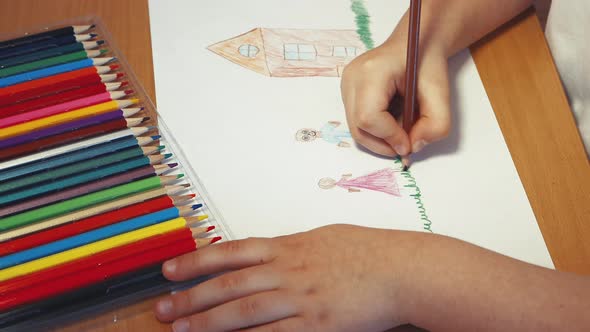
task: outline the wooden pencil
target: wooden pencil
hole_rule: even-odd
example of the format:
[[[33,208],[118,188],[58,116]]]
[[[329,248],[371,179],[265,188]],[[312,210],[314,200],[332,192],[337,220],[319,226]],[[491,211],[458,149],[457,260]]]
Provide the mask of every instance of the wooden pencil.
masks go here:
[[[409,135],[411,129],[414,124],[415,120],[417,97],[417,92],[416,94],[418,76],[419,54],[420,17],[421,15],[421,0],[411,0],[409,14],[409,24],[407,50],[404,108],[403,114],[402,125],[405,132]],[[402,160],[405,172],[409,165],[409,158],[405,156]]]
[[[0,68],[6,68],[40,60],[79,51],[95,49],[104,44],[104,40],[100,40],[96,41],[88,41],[78,42],[61,46],[24,55],[1,59],[0,60]]]
[[[187,219],[183,218],[177,218],[167,221],[99,241],[86,245],[55,254],[12,267],[0,270],[0,281],[6,280],[45,269],[71,261],[82,258],[116,247],[135,242],[155,235],[180,229],[187,226]]]
[[[2,242],[0,246],[0,256],[3,256],[49,243],[115,223],[162,210],[173,207],[177,204],[186,202],[195,197],[192,195],[174,197],[166,196],[162,196],[121,208],[117,210],[110,211],[76,221],[40,231]],[[191,205],[179,208],[183,216],[187,214],[186,209],[196,210],[203,205],[198,204]],[[178,202],[183,197],[184,201]]]
[[[103,83],[112,81],[118,78],[123,77],[123,73],[113,74],[105,74],[119,67],[115,65],[110,66],[90,67],[52,76],[18,84],[0,89],[0,106],[10,105],[10,104],[54,94],[79,88],[92,84]]]
[[[112,56],[107,58],[102,58],[86,59],[40,69],[35,70],[2,78],[0,78],[0,88],[18,84],[25,82],[59,74],[89,67],[93,67],[102,66],[116,60]]]
[[[84,33],[95,27],[92,25],[79,25],[77,26],[68,26],[56,29],[41,32],[32,34],[28,34],[24,36],[3,41],[0,41],[0,50],[3,50],[15,47],[24,44],[30,44],[50,39],[61,36],[66,36]]]
[[[9,67],[7,68],[0,68],[0,78],[16,75],[41,69],[64,64],[81,60],[95,58],[107,53],[108,49],[102,49],[100,50],[82,50],[75,52],[56,56]],[[94,65],[100,65],[105,63],[96,64]]]
[[[90,106],[67,112],[50,116],[4,128],[0,132],[0,139],[10,138],[11,137],[24,134],[31,131],[38,130],[64,123],[69,122],[119,109],[138,103],[139,99],[130,99],[126,100],[121,100],[105,102],[100,104]]]
[[[23,113],[50,106],[59,104],[78,99],[106,92],[113,91],[128,84],[127,82],[103,83],[98,83],[76,89],[28,100],[26,101],[0,107],[0,118],[3,118],[17,114]]]
[[[76,142],[101,135],[104,135],[126,129],[128,123],[124,118],[112,121],[87,127],[57,135],[48,137],[23,144],[0,150],[0,161],[3,161],[12,158],[20,157],[27,154],[35,153],[59,146]],[[143,138],[139,145],[143,145],[151,143],[154,140],[149,140],[149,138]],[[143,118],[139,118],[138,122],[143,122],[149,120],[149,116]]]
[[[172,185],[124,197],[118,200],[108,202],[80,210],[32,224],[8,231],[0,233],[0,242],[11,240],[25,235],[48,229],[98,215],[107,212],[112,211],[134,204],[140,203],[148,200],[166,195],[173,195],[188,188],[184,185]],[[174,197],[170,197],[172,198],[174,202]]]
[[[98,35],[91,33],[89,34],[79,34],[64,36],[60,36],[32,43],[29,43],[6,48],[0,49],[0,59],[4,59],[19,56],[54,48],[65,45],[91,40]]]
[[[90,206],[115,200],[135,194],[163,187],[159,177],[154,176],[148,178],[135,181],[81,196],[35,209],[0,218],[0,231],[4,231],[23,226],[75,211],[81,210]]]

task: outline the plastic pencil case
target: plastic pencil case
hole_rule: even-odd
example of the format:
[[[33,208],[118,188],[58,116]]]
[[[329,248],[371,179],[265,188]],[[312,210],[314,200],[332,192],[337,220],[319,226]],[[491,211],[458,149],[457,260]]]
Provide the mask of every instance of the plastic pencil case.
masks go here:
[[[205,278],[179,283],[167,281],[155,268],[145,270],[145,275],[134,274],[133,278],[125,275],[108,280],[97,292],[95,298],[75,299],[68,299],[68,293],[54,297],[64,303],[47,310],[40,308],[32,320],[30,311],[19,312],[18,308],[0,314],[0,330],[28,331],[37,330],[45,330],[74,323],[87,329],[96,328],[113,324],[125,317],[152,310],[153,306],[149,298],[188,287]],[[186,159],[180,147],[158,113],[154,105],[134,74],[122,53],[116,46],[113,38],[99,18],[92,16],[87,16],[67,20],[0,35],[0,41],[7,40],[73,25],[95,25],[91,32],[98,35],[97,39],[106,41],[101,47],[110,51],[104,55],[117,57],[118,71],[124,73],[124,80],[129,82],[129,87],[140,101],[140,105],[151,119],[147,124],[156,125],[161,137],[160,144],[165,145],[167,152],[174,154],[170,162],[178,162],[178,171],[186,174],[183,182],[191,184],[190,191],[196,194],[195,203],[203,204],[201,211],[209,216],[206,223],[215,226],[215,234],[222,237],[222,242],[233,238],[231,232],[224,222],[221,215],[214,205],[197,175]]]

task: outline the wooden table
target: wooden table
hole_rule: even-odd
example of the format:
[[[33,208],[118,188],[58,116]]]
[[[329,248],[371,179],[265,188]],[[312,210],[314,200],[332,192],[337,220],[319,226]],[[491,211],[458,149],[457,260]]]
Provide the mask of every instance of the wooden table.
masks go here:
[[[552,59],[534,10],[530,10],[473,46],[471,50],[490,100],[556,268],[565,271],[590,274],[590,166]],[[77,16],[98,15],[105,23],[151,98],[155,101],[154,81],[147,0],[0,0],[0,33],[42,24],[55,22]],[[107,331],[166,331],[170,328],[156,321],[149,309],[155,301],[151,300],[62,329],[69,331],[96,329]],[[117,316],[117,323],[97,328],[106,321],[111,322]]]

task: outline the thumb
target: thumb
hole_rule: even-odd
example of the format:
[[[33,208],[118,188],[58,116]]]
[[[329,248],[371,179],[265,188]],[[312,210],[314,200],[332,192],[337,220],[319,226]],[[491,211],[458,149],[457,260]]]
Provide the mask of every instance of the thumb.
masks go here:
[[[450,132],[451,126],[450,101],[448,84],[439,83],[431,87],[425,87],[422,89],[418,89],[418,101],[420,112],[420,116],[412,128],[409,135],[413,154],[423,149],[426,145],[446,138]]]

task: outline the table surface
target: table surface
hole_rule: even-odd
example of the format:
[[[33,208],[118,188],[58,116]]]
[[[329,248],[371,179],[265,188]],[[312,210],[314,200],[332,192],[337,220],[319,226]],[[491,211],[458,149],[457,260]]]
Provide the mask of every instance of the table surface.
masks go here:
[[[538,20],[533,10],[529,10],[471,47],[471,51],[518,172],[556,268],[560,270],[586,274],[590,274],[590,165],[586,155],[564,92]],[[57,22],[73,17],[96,15],[103,20],[150,97],[155,101],[154,79],[147,0],[52,0],[0,0],[0,33]],[[155,300],[150,300],[61,329],[65,331],[89,330],[117,316],[117,322],[97,329],[108,331],[134,331],[144,329],[151,331],[168,331],[169,327],[156,321],[149,309]]]

